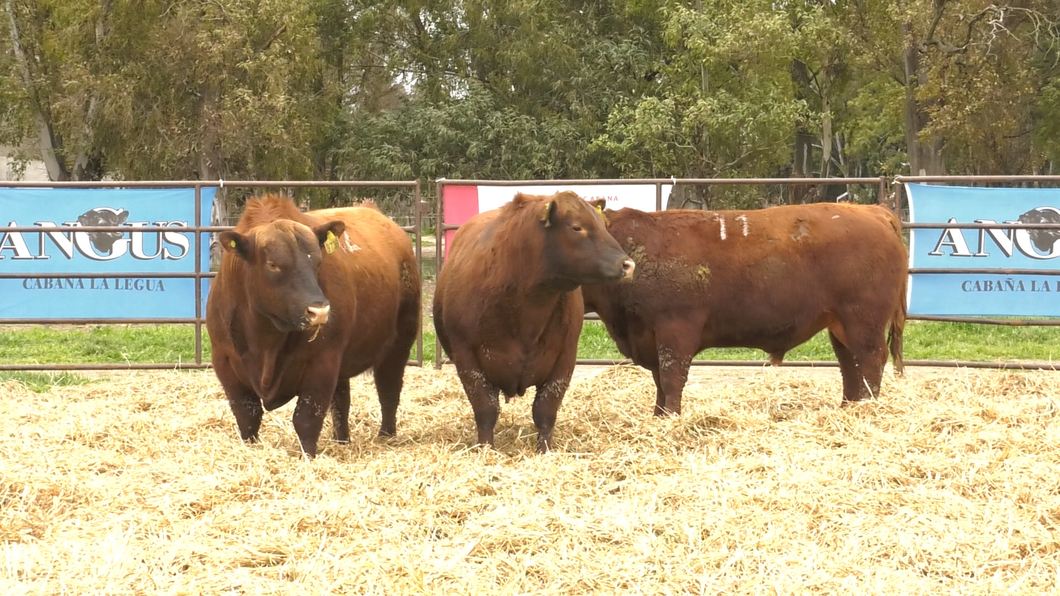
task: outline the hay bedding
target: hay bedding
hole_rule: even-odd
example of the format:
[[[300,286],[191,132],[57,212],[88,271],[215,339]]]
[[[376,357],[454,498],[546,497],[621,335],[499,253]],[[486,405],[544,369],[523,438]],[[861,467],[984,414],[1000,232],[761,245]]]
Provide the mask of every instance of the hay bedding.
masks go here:
[[[242,446],[212,373],[127,374],[103,382],[34,394],[11,382],[0,388],[0,594],[314,594],[851,593],[923,594],[1054,593],[1060,567],[1060,426],[1057,421],[1058,375],[961,371],[886,381],[882,401],[840,408],[838,377],[762,370],[736,383],[700,383],[689,386],[683,417],[660,421],[648,415],[655,396],[648,373],[623,366],[575,381],[561,412],[554,453],[537,457],[527,397],[503,408],[495,453],[471,447],[475,425],[453,372],[409,369],[397,439],[376,441],[377,409],[370,379],[354,382],[352,445],[327,444],[313,463],[300,458],[287,407],[266,416],[260,445]]]

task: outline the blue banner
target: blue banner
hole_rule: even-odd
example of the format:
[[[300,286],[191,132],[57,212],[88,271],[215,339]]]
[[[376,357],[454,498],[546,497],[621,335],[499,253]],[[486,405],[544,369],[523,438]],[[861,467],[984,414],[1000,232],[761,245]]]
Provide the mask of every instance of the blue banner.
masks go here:
[[[1012,316],[1060,317],[1060,275],[949,274],[911,274],[909,286],[909,313],[923,315]],[[931,268],[1060,270],[1060,230],[1034,229],[988,229],[913,229],[910,238],[910,267]],[[917,223],[1060,224],[1060,189],[1022,188],[980,188],[907,184],[906,190],[909,201],[909,221]]]
[[[197,253],[202,271],[209,271],[209,233],[201,233],[199,251],[194,246],[195,233],[180,231],[195,224],[195,188],[153,189],[0,189],[0,227],[40,227],[61,226],[70,230],[51,232],[0,232],[0,273],[28,274],[25,279],[0,279],[0,319],[61,318],[183,318],[196,316],[194,278],[151,278],[149,273],[194,273]],[[145,277],[127,278],[106,276],[94,279],[34,277],[34,274],[59,274],[65,273],[147,273]],[[201,188],[201,225],[209,225],[215,188]],[[78,232],[78,228],[88,226],[121,226],[129,231],[113,232]],[[172,228],[164,231],[136,231],[144,226]],[[201,293],[203,304],[209,290],[204,279]]]

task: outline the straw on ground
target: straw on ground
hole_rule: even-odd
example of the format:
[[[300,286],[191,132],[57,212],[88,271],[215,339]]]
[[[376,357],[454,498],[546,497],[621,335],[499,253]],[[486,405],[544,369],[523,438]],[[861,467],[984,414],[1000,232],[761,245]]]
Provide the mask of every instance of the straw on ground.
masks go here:
[[[350,445],[328,443],[312,463],[300,457],[288,406],[266,416],[259,445],[243,445],[212,373],[120,374],[109,381],[34,393],[11,381],[0,389],[0,594],[565,594],[650,593],[815,594],[1054,593],[1060,586],[1060,427],[1056,400],[1060,379],[1055,373],[994,373],[963,370],[885,380],[881,400],[842,408],[838,376],[756,370],[743,381],[690,384],[683,417],[653,419],[654,390],[649,374],[630,366],[575,379],[560,412],[553,454],[537,456],[528,395],[503,407],[495,452],[476,449],[470,409],[453,372],[409,369],[399,419],[399,437],[375,440],[378,411],[370,378],[354,381]]]

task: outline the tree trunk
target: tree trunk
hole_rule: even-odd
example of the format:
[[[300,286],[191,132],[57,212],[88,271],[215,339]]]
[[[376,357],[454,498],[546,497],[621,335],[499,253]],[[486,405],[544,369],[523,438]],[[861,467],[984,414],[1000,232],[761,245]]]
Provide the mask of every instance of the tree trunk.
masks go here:
[[[926,142],[921,142],[921,132],[930,124],[930,116],[917,96],[919,87],[927,83],[927,71],[921,67],[919,44],[913,39],[911,22],[902,25],[905,46],[903,51],[905,78],[905,99],[904,116],[905,134],[911,175],[945,175],[945,169],[942,153],[943,139],[935,137]]]
[[[73,163],[72,175],[75,180],[98,180],[102,178],[103,172],[101,153],[94,140],[95,123],[104,102],[94,95],[90,100],[82,122],[82,133],[80,147]],[[103,0],[95,27],[95,44],[100,47],[108,33],[107,25],[113,9],[113,0]]]
[[[46,113],[40,101],[30,70],[30,66],[20,40],[20,31],[11,0],[7,0],[6,7],[10,23],[10,32],[13,52],[33,114],[37,129],[40,156],[46,167],[50,181],[62,181],[70,179],[69,173],[61,157],[55,149],[56,144],[55,135],[50,120],[50,114]]]
[[[822,158],[819,177],[824,178],[829,178],[831,171],[832,139],[832,116],[830,112],[830,103],[828,97],[827,72],[822,72],[822,83],[820,87],[822,102],[822,131],[821,136]],[[827,184],[821,184],[818,188],[818,197],[822,200],[827,199]]]
[[[791,176],[799,178],[807,177],[813,169],[812,162],[812,145],[815,137],[809,130],[804,121],[799,120],[796,124],[793,153],[793,159]],[[807,66],[800,60],[794,59],[791,66],[791,75],[797,98],[804,98],[810,89],[810,78]],[[810,188],[805,185],[792,185],[788,197],[788,204],[801,204],[805,202]]]
[[[202,134],[199,157],[199,179],[212,181],[222,179],[223,171],[219,150],[219,126],[217,110],[217,99],[218,91],[213,83],[207,82],[201,86],[200,118],[202,129]],[[217,226],[229,225],[229,207],[225,188],[219,188],[215,194],[210,225]],[[216,241],[216,234],[211,234],[210,251],[211,268],[218,266],[220,262],[221,251]]]

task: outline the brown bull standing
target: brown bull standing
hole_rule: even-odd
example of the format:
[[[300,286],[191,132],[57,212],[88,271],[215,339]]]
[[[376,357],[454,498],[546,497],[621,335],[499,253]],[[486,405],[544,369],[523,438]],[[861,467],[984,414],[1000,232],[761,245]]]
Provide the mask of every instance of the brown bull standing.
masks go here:
[[[901,349],[908,265],[898,219],[883,207],[825,203],[744,211],[671,211],[647,213],[632,209],[604,212],[609,231],[637,263],[633,281],[583,287],[587,311],[597,311],[622,354],[652,372],[657,388],[655,414],[680,413],[682,394],[693,355],[708,347],[751,347],[769,352],[773,364],[780,364],[785,353],[827,328],[841,369],[844,401],[854,401],[878,395],[889,342],[896,372],[902,371]]]
[[[411,243],[405,232],[372,206],[301,212],[289,200],[277,197],[249,201],[234,231],[220,233],[219,239],[225,251],[217,278],[212,282],[207,307],[207,326],[212,344],[212,364],[227,396],[242,439],[256,442],[264,410],[273,410],[298,397],[292,420],[305,455],[314,458],[324,417],[331,410],[336,441],[349,442],[350,377],[372,369],[381,407],[380,435],[393,435],[405,365],[418,331],[420,311],[420,279]]]
[[[440,343],[453,361],[473,410],[480,444],[492,446],[499,410],[498,393],[508,396],[523,395],[528,387],[536,386],[532,417],[538,432],[538,451],[549,450],[556,416],[574,369],[584,310],[579,285],[619,279],[630,274],[634,265],[606,230],[601,215],[571,191],[549,196],[519,195],[500,209],[479,214],[464,224],[456,234],[447,259],[439,275],[434,302],[434,322]]]

